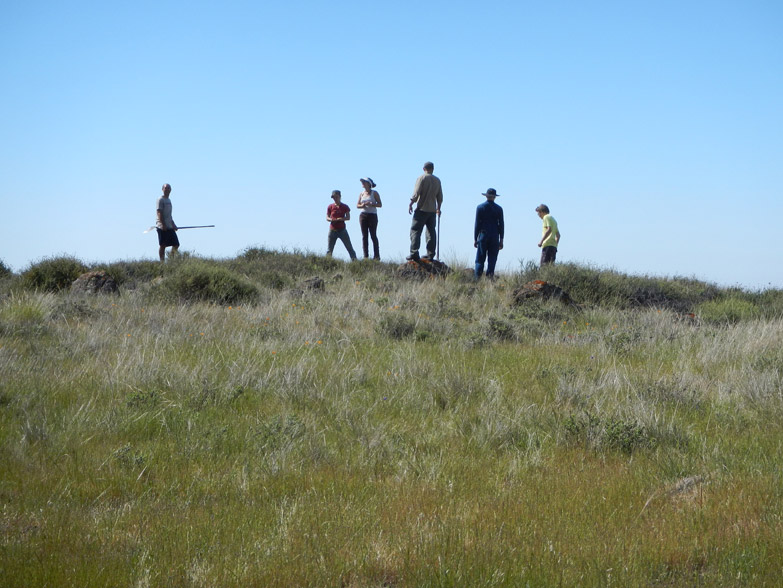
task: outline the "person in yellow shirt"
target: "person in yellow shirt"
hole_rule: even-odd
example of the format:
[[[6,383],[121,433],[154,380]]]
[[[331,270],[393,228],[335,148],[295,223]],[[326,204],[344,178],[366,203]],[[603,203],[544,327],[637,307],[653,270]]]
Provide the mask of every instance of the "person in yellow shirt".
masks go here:
[[[535,210],[543,222],[543,232],[542,237],[537,246],[542,249],[540,264],[543,268],[544,265],[554,263],[556,258],[558,244],[561,236],[558,227],[557,221],[551,216],[550,211],[547,205],[541,203]]]

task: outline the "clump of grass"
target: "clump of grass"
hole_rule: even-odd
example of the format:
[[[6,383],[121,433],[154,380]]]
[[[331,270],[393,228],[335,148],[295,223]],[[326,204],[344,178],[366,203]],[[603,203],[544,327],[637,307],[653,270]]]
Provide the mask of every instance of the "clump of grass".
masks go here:
[[[377,324],[376,330],[380,335],[397,340],[403,339],[412,336],[416,330],[416,322],[404,313],[399,311],[390,311],[382,315]]]
[[[68,256],[50,258],[34,263],[22,273],[22,285],[29,290],[56,292],[69,288],[74,281],[88,269],[79,259]]]
[[[120,261],[104,266],[106,273],[113,278],[118,285],[129,285],[132,287],[149,282],[162,275],[165,267],[157,261],[140,260],[138,261]]]
[[[165,277],[155,290],[158,295],[165,297],[174,297],[182,301],[204,301],[222,304],[248,300],[256,296],[258,291],[255,285],[244,277],[214,262],[198,259],[189,259],[178,263],[170,274]]]
[[[645,426],[632,420],[601,416],[588,411],[578,414],[571,414],[563,421],[563,429],[569,442],[574,443],[600,451],[605,449],[616,450],[629,454],[641,449],[650,448],[656,446],[656,441]]]
[[[713,300],[700,304],[696,309],[696,313],[702,320],[714,323],[720,323],[735,324],[741,321],[756,319],[761,317],[762,313],[761,309],[754,303],[736,296],[728,296],[717,300]]]
[[[568,292],[572,299],[578,303],[623,309],[642,307],[666,308],[679,312],[691,312],[696,305],[715,298],[720,295],[720,289],[715,285],[689,278],[663,278],[627,275],[616,271],[569,263],[554,264],[540,268],[530,262],[523,267],[518,279],[519,284],[534,280],[543,280],[555,284]]]
[[[6,265],[2,259],[0,259],[0,279],[3,279],[12,275],[12,270]]]

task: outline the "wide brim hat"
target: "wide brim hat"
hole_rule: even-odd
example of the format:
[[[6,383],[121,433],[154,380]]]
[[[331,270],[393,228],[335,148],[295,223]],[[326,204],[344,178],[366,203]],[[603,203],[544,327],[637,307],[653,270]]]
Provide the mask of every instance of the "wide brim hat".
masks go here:
[[[494,188],[489,188],[486,193],[482,193],[483,196],[491,196],[495,197],[499,196],[499,195]]]

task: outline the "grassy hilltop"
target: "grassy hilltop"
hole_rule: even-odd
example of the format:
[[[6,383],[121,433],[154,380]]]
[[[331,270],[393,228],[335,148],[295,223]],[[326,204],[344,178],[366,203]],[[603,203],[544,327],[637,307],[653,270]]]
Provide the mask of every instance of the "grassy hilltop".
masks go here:
[[[481,586],[778,586],[783,575],[783,291],[727,289],[690,279],[638,277],[577,265],[527,266],[492,283],[475,283],[459,270],[444,279],[402,280],[391,263],[345,262],[305,253],[249,249],[235,259],[215,260],[184,256],[166,263],[131,261],[87,267],[68,257],[45,259],[14,275],[0,263],[0,579],[2,586],[315,586],[358,587]],[[67,288],[86,269],[104,269],[120,284],[118,295],[75,295]],[[531,280],[545,280],[567,290],[577,305],[533,299],[514,305],[513,290]]]

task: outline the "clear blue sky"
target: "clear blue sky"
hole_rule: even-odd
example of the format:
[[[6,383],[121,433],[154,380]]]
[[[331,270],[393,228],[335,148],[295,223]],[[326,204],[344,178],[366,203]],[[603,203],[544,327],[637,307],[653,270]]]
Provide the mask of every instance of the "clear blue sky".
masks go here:
[[[401,261],[407,251],[410,222],[406,205],[423,162],[432,160],[444,187],[441,258],[471,266],[473,214],[488,186],[499,190],[508,233],[499,266],[513,272],[522,261],[537,260],[540,225],[534,206],[548,203],[563,232],[558,259],[643,275],[692,277],[752,289],[783,286],[780,228],[783,212],[783,3],[776,0],[618,2],[533,1],[327,2],[104,2],[30,0],[4,3],[0,17],[0,191],[5,226],[0,231],[0,259],[17,272],[44,257],[69,253],[87,262],[157,258],[156,235],[141,233],[155,221],[155,203],[164,182],[170,183],[177,224],[216,224],[216,229],[181,231],[182,250],[205,256],[232,257],[251,246],[323,252],[326,244],[325,212],[331,190],[340,189],[355,215],[348,227],[357,250],[361,241],[355,205],[362,175],[373,177],[384,202],[379,225],[382,258]],[[339,242],[335,255],[348,258]]]

